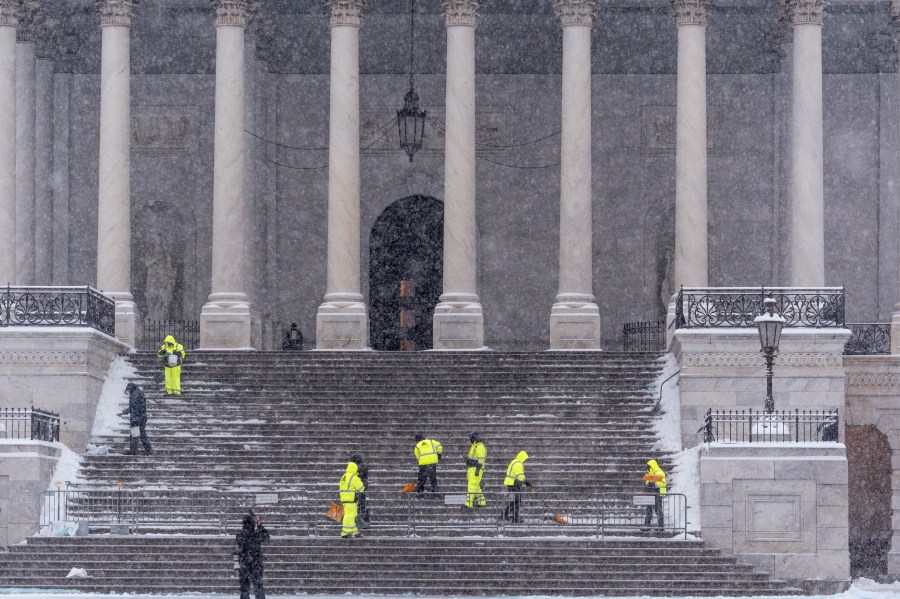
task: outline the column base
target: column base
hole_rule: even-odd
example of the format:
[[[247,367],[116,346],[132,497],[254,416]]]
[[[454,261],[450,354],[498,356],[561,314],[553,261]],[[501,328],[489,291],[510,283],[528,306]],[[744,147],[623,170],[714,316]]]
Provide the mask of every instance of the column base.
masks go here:
[[[200,349],[232,350],[253,349],[251,337],[252,329],[252,320],[251,307],[245,294],[241,293],[215,293],[210,295],[208,301],[202,308],[200,320]]]
[[[319,307],[316,318],[316,350],[363,350],[368,349],[369,332],[369,323],[366,306],[361,295],[353,293],[335,293],[326,295],[323,302]]]
[[[483,313],[478,294],[444,294],[435,308],[433,318],[433,350],[479,350],[484,348]]]
[[[900,355],[900,303],[894,306],[894,311],[892,315],[890,332],[891,336],[891,354],[896,355]]]
[[[887,553],[887,575],[893,577],[900,577],[900,552],[895,551],[893,548]],[[892,546],[895,547],[898,545],[898,541],[895,537],[892,541]]]
[[[559,294],[552,308],[550,318],[550,349],[557,350],[600,350],[600,320],[599,309],[592,294]]]
[[[131,346],[136,348],[137,342],[137,329],[140,316],[132,295],[128,292],[104,292],[105,295],[111,298],[115,301],[115,335],[118,340]]]

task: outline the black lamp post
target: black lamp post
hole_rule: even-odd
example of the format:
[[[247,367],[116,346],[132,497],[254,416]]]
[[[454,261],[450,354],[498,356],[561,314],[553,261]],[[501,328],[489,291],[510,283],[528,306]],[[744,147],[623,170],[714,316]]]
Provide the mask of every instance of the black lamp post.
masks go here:
[[[414,88],[414,28],[415,0],[411,0],[410,33],[410,60],[409,89],[404,98],[404,105],[402,109],[397,111],[398,127],[401,147],[407,154],[411,163],[415,153],[422,148],[426,115],[426,111],[419,109],[419,97]]]
[[[781,333],[785,323],[785,319],[775,312],[776,300],[772,298],[766,298],[763,302],[766,313],[756,317],[754,321],[758,328],[761,346],[761,352],[765,356],[767,371],[767,396],[765,402],[765,412],[770,413],[774,412],[774,401],[772,389],[773,371],[774,358],[778,351]]]

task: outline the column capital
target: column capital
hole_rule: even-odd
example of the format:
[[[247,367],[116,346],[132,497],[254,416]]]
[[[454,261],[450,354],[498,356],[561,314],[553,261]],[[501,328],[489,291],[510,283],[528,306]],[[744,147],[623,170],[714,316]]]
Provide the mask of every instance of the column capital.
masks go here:
[[[445,26],[466,26],[475,27],[478,8],[482,5],[483,0],[441,0],[441,4],[444,12],[445,22]]]
[[[596,12],[597,4],[597,0],[554,0],[554,8],[562,26],[592,26],[593,17]]]
[[[325,0],[326,7],[328,12],[331,27],[340,26],[352,26],[359,27],[362,19],[362,11],[366,6],[366,0]]]
[[[707,26],[707,10],[711,3],[711,0],[669,0],[674,10],[676,22],[677,25],[696,25]]]
[[[782,0],[785,11],[790,18],[791,24],[795,26],[808,24],[815,25],[822,25],[823,21],[824,10],[826,6],[826,0]]]
[[[215,11],[215,24],[217,27],[222,26],[231,26],[246,27],[248,20],[251,7],[247,0],[209,0],[211,5]]]
[[[101,27],[106,26],[110,26],[131,27],[133,15],[135,7],[139,4],[139,0],[95,0],[95,5],[100,15]]]
[[[6,26],[17,27],[19,18],[19,13],[21,5],[20,0],[0,0],[0,26]]]
[[[20,0],[20,8],[18,14],[17,42],[24,43],[29,43],[33,42],[37,39],[46,19],[42,4],[40,0]]]

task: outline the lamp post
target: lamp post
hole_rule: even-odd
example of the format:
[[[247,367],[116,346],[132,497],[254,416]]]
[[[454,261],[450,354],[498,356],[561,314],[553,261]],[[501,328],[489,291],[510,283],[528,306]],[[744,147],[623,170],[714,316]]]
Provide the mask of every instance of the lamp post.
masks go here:
[[[786,320],[780,315],[775,313],[776,300],[772,298],[766,298],[763,302],[765,313],[755,318],[754,322],[758,329],[761,346],[761,352],[766,357],[767,395],[765,402],[765,413],[774,413],[774,402],[772,386],[774,357],[778,352],[781,333]]]

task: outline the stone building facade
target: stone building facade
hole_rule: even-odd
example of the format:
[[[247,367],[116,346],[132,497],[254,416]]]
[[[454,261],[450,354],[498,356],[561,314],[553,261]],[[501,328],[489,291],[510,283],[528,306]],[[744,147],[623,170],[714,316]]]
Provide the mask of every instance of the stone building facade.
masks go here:
[[[328,290],[329,176],[345,181],[345,171],[329,172],[333,18],[342,3],[317,0],[266,0],[254,3],[199,0],[26,1],[17,23],[16,61],[15,266],[13,284],[96,285],[132,295],[136,318],[197,320],[216,292],[243,292],[255,347],[276,347],[287,323],[298,322],[310,344],[316,344],[316,320]],[[562,295],[560,212],[563,121],[578,109],[563,102],[565,16],[552,0],[474,1],[474,144],[460,144],[461,157],[475,153],[474,278],[483,324],[483,345],[502,350],[543,350],[550,345],[551,309]],[[589,110],[578,117],[590,133],[589,202],[589,291],[596,297],[603,347],[615,348],[624,323],[661,318],[676,284],[676,110],[679,27],[671,4],[660,0],[617,0],[593,6],[589,23]],[[450,239],[411,233],[416,222],[442,222],[446,170],[448,30],[447,7],[438,0],[416,0],[412,69],[421,107],[427,111],[424,145],[411,162],[400,148],[395,118],[410,84],[410,1],[343,2],[358,13],[358,210],[358,292],[368,320],[370,346],[395,342],[391,313],[398,313],[399,280],[409,280],[430,300],[415,305],[412,317],[429,320],[446,275],[432,253],[448,251]],[[791,251],[793,34],[788,7],[770,0],[722,0],[701,6],[705,17],[708,285],[792,285]],[[890,2],[832,1],[824,10],[821,29],[824,192],[824,284],[847,287],[847,321],[887,321],[898,299],[898,78]],[[245,262],[238,289],[214,288],[217,38],[228,6],[239,6],[243,33],[243,186],[237,199],[245,213],[229,226],[243,235]],[[116,48],[130,71],[125,128],[129,138],[108,143],[131,149],[127,186],[106,193],[129,198],[130,237],[109,241],[129,246],[128,290],[98,279],[98,243],[122,230],[121,220],[103,220],[101,182],[121,150],[107,152],[110,167],[100,165],[103,34],[109,29],[128,35]],[[410,249],[383,250],[405,235],[421,240]],[[346,160],[338,157],[332,167],[347,170]]]

